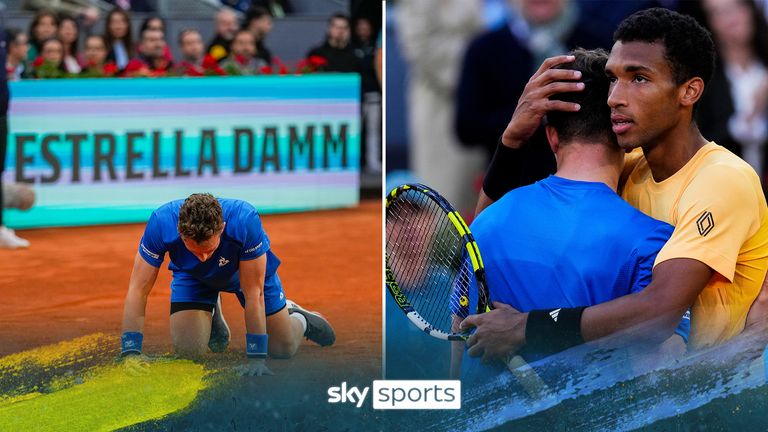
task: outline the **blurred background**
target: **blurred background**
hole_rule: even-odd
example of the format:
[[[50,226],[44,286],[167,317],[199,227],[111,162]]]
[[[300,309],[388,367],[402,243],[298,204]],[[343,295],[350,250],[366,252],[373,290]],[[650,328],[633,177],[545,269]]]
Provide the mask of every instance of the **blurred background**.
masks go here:
[[[0,248],[27,247],[28,243],[11,229],[65,224],[41,213],[46,205],[96,200],[95,195],[81,192],[76,173],[71,181],[55,175],[43,182],[21,174],[24,162],[14,156],[19,151],[48,152],[48,148],[40,142],[17,145],[16,136],[26,131],[36,134],[101,130],[116,134],[117,162],[113,183],[136,179],[123,172],[124,128],[148,128],[155,119],[159,130],[179,125],[189,126],[178,152],[193,161],[200,144],[200,124],[215,128],[219,141],[232,139],[234,126],[253,126],[260,147],[264,128],[283,126],[276,137],[279,156],[273,170],[280,185],[289,185],[294,151],[306,145],[310,159],[316,158],[328,175],[339,174],[323,157],[336,149],[343,154],[341,169],[349,178],[318,182],[310,176],[300,177],[308,189],[347,185],[345,205],[355,205],[360,197],[380,200],[382,180],[382,119],[380,75],[382,4],[380,0],[0,0],[0,42],[5,48],[5,77],[10,89],[10,104],[4,103],[0,115],[4,123],[8,109],[9,132],[0,145],[0,179],[9,210],[4,221],[0,208]],[[288,198],[256,176],[248,179],[236,167],[228,166],[223,176],[235,176],[231,183],[246,190],[265,189],[263,212]],[[173,160],[173,134],[166,130],[160,140],[159,159]],[[323,198],[320,193],[301,197],[283,212],[317,207],[310,203]],[[63,142],[53,144],[53,154],[67,165],[73,146]],[[44,157],[33,157],[27,168],[50,172]],[[232,147],[218,142],[219,159],[231,162]],[[131,205],[127,198],[120,200],[101,197],[100,205]],[[111,222],[136,222],[144,216],[127,215]],[[132,181],[118,186],[132,186],[143,196],[142,184]],[[317,175],[314,160],[300,170]],[[135,163],[145,168],[153,164],[148,156]],[[36,212],[52,222],[32,222]],[[71,114],[78,122],[61,120]],[[326,132],[324,126],[342,120]],[[112,78],[149,78],[153,80],[116,79]],[[234,194],[232,187],[221,192]]]
[[[717,71],[700,104],[697,121],[704,136],[726,147],[751,164],[763,179],[766,171],[766,106],[768,102],[768,36],[764,0],[707,0],[697,1],[629,0],[619,1],[597,0],[397,0],[387,5],[387,108],[387,189],[407,181],[418,180],[433,187],[451,201],[467,220],[471,221],[485,168],[529,78],[545,57],[564,53],[575,47],[611,49],[613,32],[621,20],[636,11],[650,7],[665,7],[694,16],[712,32],[718,53]]]

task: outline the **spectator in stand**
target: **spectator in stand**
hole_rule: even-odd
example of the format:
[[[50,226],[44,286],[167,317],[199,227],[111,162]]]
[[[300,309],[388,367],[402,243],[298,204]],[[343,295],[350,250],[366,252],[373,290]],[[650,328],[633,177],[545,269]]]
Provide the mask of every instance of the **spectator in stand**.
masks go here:
[[[374,65],[375,61],[376,49],[372,27],[370,21],[365,18],[358,18],[355,24],[355,35],[353,45],[355,54],[358,59],[361,78],[363,122],[365,138],[364,145],[364,166],[367,171],[374,173],[380,172],[382,167],[380,159],[381,151],[381,90]]]
[[[78,52],[79,28],[75,19],[70,16],[62,16],[59,23],[58,32],[58,38],[62,41],[64,48],[64,64],[67,72],[75,74],[80,72],[82,68],[77,58]]]
[[[238,19],[236,14],[230,9],[222,8],[216,15],[215,21],[216,29],[216,34],[207,47],[207,52],[218,61],[222,61],[230,55],[230,46],[235,34],[238,29]]]
[[[91,67],[103,67],[107,61],[107,46],[104,37],[100,35],[90,35],[85,39],[84,50],[83,63],[86,68]]]
[[[70,16],[81,17],[83,24],[86,28],[90,28],[100,19],[102,12],[106,12],[110,10],[110,5],[104,1],[96,0],[25,0],[22,4],[23,9],[35,11],[47,10],[59,15],[65,14]]]
[[[29,39],[30,45],[27,60],[32,61],[36,59],[40,54],[42,42],[56,36],[58,28],[58,17],[54,12],[47,10],[40,10],[35,16],[30,24],[29,33]]]
[[[178,41],[181,54],[181,61],[177,64],[175,69],[178,74],[186,76],[203,76],[208,74],[215,75],[225,75],[225,71],[221,68],[213,57],[205,53],[205,49],[201,35],[196,29],[185,29],[180,32]]]
[[[42,43],[40,56],[33,62],[33,74],[35,78],[59,78],[64,76],[67,72],[64,62],[64,47],[62,41],[57,38],[50,38]]]
[[[83,69],[80,75],[93,77],[106,76],[114,76],[117,72],[117,67],[114,62],[107,62],[107,46],[104,37],[100,35],[91,35],[86,38],[84,46]]]
[[[358,60],[350,43],[350,22],[349,17],[341,13],[336,13],[330,17],[328,22],[327,33],[324,43],[311,49],[308,53],[307,57],[319,56],[325,59],[327,63],[324,70],[328,72],[358,72]]]
[[[154,76],[163,75],[169,71],[173,66],[171,62],[165,57],[166,42],[162,31],[153,29],[146,29],[141,34],[139,49],[139,55],[128,63],[124,71],[125,76]]]
[[[236,33],[231,45],[231,56],[221,63],[222,68],[230,75],[255,75],[261,73],[263,67],[269,67],[265,61],[257,56],[257,51],[255,39],[252,33],[247,30],[241,30]]]
[[[140,35],[147,29],[157,30],[161,31],[165,35],[167,35],[165,21],[162,17],[158,16],[152,16],[143,20],[140,30]],[[172,63],[174,61],[172,53],[166,40],[164,55],[167,60]],[[139,47],[137,46],[137,51],[139,51]]]
[[[700,2],[681,4],[681,12],[690,14],[698,19],[712,34],[717,54],[717,67],[698,106],[697,121],[702,134],[740,156],[754,168],[764,183],[768,172],[768,117],[768,26],[763,15],[752,0],[706,0]]]
[[[469,44],[463,59],[456,99],[455,130],[459,139],[465,146],[483,148],[489,161],[496,149],[499,139],[517,106],[517,102],[531,75],[547,57],[565,53],[576,47],[591,49],[598,47],[599,39],[584,27],[595,25],[583,19],[578,4],[575,0],[507,0],[511,7],[506,24],[499,28],[480,35]],[[515,168],[522,175],[505,177],[510,183],[498,188],[508,190],[540,180],[555,172],[556,166],[555,159],[541,126],[525,148],[525,156],[516,157]]]
[[[267,9],[260,7],[252,7],[247,13],[242,28],[249,31],[253,34],[256,41],[257,57],[261,58],[268,64],[272,65],[272,57],[271,52],[265,46],[264,41],[266,37],[272,29],[273,25],[273,21],[272,16]]]
[[[6,48],[7,52],[6,63],[6,75],[8,81],[17,81],[26,76],[26,63],[29,47],[27,35],[18,29],[6,29]]]
[[[126,11],[120,8],[115,8],[106,16],[106,29],[104,37],[107,44],[108,52],[108,61],[114,62],[120,70],[124,69],[135,54],[129,15]]]

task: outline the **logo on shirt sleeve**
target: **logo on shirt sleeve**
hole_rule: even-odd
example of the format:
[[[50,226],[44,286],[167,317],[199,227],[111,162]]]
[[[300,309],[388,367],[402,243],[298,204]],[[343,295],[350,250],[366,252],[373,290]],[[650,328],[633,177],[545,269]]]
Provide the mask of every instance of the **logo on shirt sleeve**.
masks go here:
[[[141,244],[141,248],[143,252],[154,259],[159,259],[159,254],[152,252],[147,248],[145,246],[142,242]]]
[[[245,250],[244,253],[247,254],[255,251],[261,247],[263,243],[264,242],[260,242],[259,244],[252,248]]]
[[[711,212],[705,211],[698,219],[696,223],[697,225],[698,231],[701,236],[706,236],[713,229],[715,225],[713,217]]]

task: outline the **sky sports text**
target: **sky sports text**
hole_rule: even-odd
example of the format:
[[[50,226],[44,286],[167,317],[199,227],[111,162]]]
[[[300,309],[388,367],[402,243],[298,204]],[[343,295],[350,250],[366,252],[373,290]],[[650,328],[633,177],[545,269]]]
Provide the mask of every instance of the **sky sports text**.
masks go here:
[[[375,380],[373,384],[372,400],[374,409],[461,409],[461,383],[457,380]],[[370,387],[359,388],[355,386],[348,386],[346,382],[342,382],[341,385],[328,388],[328,403],[352,403],[358,408],[362,407],[369,393]]]

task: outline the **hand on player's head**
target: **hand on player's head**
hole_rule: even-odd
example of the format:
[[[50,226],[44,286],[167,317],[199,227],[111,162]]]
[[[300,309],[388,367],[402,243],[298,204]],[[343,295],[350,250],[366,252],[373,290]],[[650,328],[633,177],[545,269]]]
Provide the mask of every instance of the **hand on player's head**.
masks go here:
[[[506,146],[519,147],[532,136],[541,123],[547,112],[554,111],[577,112],[580,108],[579,104],[557,100],[549,100],[550,96],[557,94],[582,91],[585,83],[577,82],[581,77],[581,72],[567,69],[557,69],[556,66],[575,61],[575,55],[562,55],[546,59],[530,79],[518,101],[514,114],[503,134],[502,141]]]

